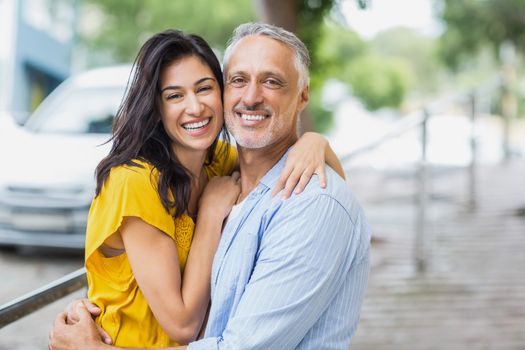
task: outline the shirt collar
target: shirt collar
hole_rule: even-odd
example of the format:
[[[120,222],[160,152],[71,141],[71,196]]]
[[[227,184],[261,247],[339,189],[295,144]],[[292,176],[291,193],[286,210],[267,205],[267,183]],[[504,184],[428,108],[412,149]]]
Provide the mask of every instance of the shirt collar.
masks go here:
[[[264,176],[260,181],[260,184],[265,186],[268,188],[273,188],[277,181],[280,175],[284,168],[286,160],[288,155],[289,149],[287,149],[280,159]]]

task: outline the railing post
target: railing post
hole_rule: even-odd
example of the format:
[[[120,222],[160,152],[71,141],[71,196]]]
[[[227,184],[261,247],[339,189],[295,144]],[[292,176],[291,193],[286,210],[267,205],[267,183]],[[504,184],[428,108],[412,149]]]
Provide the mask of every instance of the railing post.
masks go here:
[[[477,142],[476,131],[477,111],[476,94],[474,90],[470,95],[469,101],[471,129],[470,142],[471,157],[469,167],[469,201],[468,205],[470,210],[476,209],[477,205],[477,180],[476,176],[477,160]]]
[[[420,137],[421,147],[421,156],[417,182],[417,204],[416,227],[416,232],[414,249],[414,253],[417,272],[422,273],[426,271],[428,264],[427,250],[428,240],[425,234],[426,228],[426,212],[428,199],[427,186],[427,150],[428,136],[427,123],[430,115],[427,109],[424,109],[423,114],[423,120],[421,126],[421,133]]]
[[[517,113],[517,100],[515,95],[516,75],[516,52],[514,44],[507,41],[500,45],[500,58],[502,62],[502,87],[501,108],[503,119],[503,152],[504,160],[507,161],[511,158],[512,152],[510,142],[510,136],[511,124]]]

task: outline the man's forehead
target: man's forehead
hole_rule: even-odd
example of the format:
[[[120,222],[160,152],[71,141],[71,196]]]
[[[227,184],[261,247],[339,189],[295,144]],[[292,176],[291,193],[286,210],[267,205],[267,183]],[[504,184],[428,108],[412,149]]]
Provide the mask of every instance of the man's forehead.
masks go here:
[[[249,67],[255,61],[262,64],[266,63],[270,66],[276,66],[283,69],[288,64],[293,63],[294,51],[283,43],[270,37],[263,35],[249,35],[239,40],[231,50],[225,70],[227,74],[231,71],[236,70],[241,70]]]

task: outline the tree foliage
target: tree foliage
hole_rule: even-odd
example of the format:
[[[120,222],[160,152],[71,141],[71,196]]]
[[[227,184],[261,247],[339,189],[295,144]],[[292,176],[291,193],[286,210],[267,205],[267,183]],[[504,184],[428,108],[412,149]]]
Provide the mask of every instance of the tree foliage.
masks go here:
[[[118,0],[84,0],[87,8],[95,9],[102,18],[102,24],[96,27],[94,32],[83,37],[89,48],[106,52],[112,61],[123,62],[130,62],[135,56],[139,48],[146,39],[153,34],[168,28],[178,28],[190,33],[196,33],[204,37],[212,47],[223,49],[234,28],[241,23],[254,20],[255,16],[252,5],[249,1],[239,0],[195,0],[191,1],[137,0],[127,0],[125,4]]]
[[[384,107],[399,107],[404,99],[410,83],[408,69],[403,61],[392,59],[388,60],[375,55],[364,55],[356,59],[345,71],[346,81],[350,82],[352,89],[354,95],[360,98],[369,109],[374,110]]]
[[[440,14],[441,18],[446,25],[446,30],[441,39],[441,55],[451,67],[457,67],[465,58],[478,53],[483,47],[490,46],[496,54],[503,42],[510,41],[520,52],[525,52],[525,0],[441,0],[443,5]]]
[[[362,100],[369,109],[374,110],[384,107],[399,107],[403,101],[412,79],[412,75],[408,66],[405,62],[406,58],[401,55],[381,55],[375,51],[374,47],[365,42],[355,33],[333,22],[326,22],[323,28],[320,43],[317,49],[318,63],[321,68],[313,73],[314,86],[330,78],[336,79],[351,85],[353,94]],[[391,51],[399,50],[400,42],[392,43]]]
[[[386,58],[400,61],[404,61],[409,72],[406,78],[410,83],[410,87],[418,90],[422,93],[435,93],[439,86],[443,71],[443,64],[437,55],[438,51],[437,39],[421,35],[416,30],[403,27],[396,27],[378,34],[370,43],[372,49],[380,56]]]

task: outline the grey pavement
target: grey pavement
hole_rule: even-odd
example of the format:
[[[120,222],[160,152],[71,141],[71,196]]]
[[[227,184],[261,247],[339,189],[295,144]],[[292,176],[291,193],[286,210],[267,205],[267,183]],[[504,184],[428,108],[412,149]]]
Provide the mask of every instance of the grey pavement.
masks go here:
[[[360,324],[351,349],[370,350],[490,349],[525,349],[525,216],[520,215],[525,207],[525,160],[481,167],[478,171],[478,207],[474,210],[468,210],[467,172],[463,169],[434,170],[430,186],[431,202],[428,212],[427,228],[428,246],[428,267],[425,273],[417,273],[413,258],[415,209],[412,199],[414,195],[414,180],[410,175],[356,173],[350,184],[360,198],[364,198],[364,206],[372,221],[374,240],[372,250],[373,263]]]

